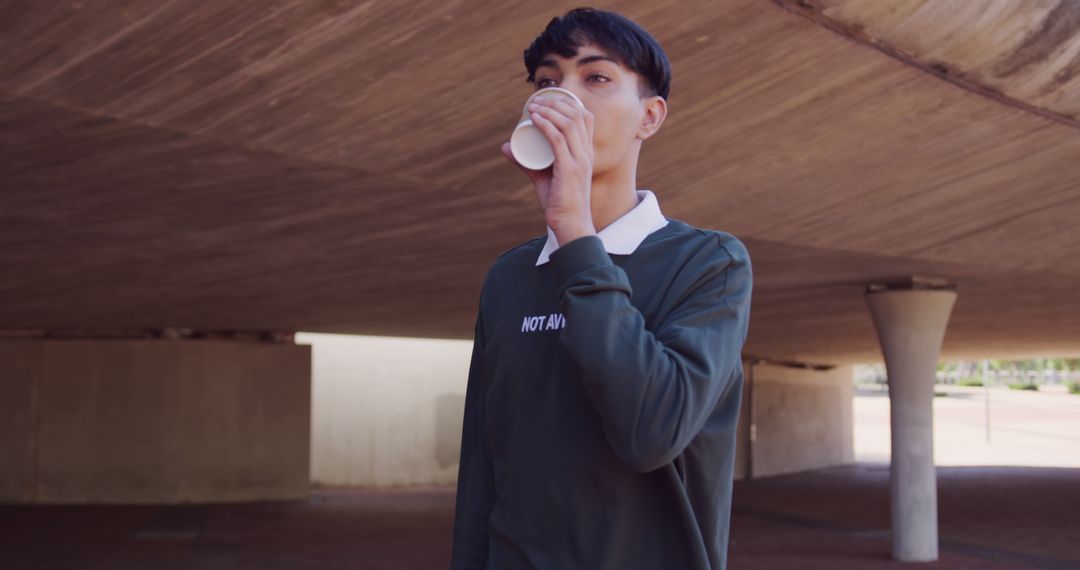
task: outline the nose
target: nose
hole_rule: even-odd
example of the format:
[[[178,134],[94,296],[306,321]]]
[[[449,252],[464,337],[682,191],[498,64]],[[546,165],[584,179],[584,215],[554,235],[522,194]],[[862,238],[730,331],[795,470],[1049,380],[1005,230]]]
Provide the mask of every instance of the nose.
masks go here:
[[[583,101],[584,101],[583,92],[584,90],[578,85],[573,82],[564,82],[558,86],[569,91]]]

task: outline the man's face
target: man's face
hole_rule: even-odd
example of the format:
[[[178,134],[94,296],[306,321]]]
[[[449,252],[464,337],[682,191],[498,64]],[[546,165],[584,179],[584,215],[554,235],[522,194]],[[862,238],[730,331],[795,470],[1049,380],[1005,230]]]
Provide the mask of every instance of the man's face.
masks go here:
[[[535,89],[550,87],[560,87],[569,90],[579,97],[594,117],[594,153],[593,176],[601,174],[625,162],[633,151],[645,111],[645,99],[640,97],[638,74],[623,66],[601,49],[591,44],[585,44],[579,48],[578,53],[571,58],[564,58],[556,54],[547,54],[536,70],[534,77]]]

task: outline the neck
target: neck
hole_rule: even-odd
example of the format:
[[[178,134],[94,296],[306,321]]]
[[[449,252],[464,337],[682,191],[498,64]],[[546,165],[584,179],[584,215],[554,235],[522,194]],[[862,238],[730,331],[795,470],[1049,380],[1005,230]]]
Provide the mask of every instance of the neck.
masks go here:
[[[597,232],[603,229],[638,205],[639,201],[637,194],[635,170],[636,165],[630,164],[625,167],[616,168],[592,179],[590,201],[593,224]]]

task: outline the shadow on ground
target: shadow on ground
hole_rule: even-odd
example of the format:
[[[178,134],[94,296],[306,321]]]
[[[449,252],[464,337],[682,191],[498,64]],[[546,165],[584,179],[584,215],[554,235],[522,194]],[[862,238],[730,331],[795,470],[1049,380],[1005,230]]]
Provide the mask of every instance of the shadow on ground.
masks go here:
[[[236,504],[161,506],[0,506],[0,569],[326,569],[401,570],[446,568],[448,561],[453,510],[453,488],[380,489],[316,488],[307,500]],[[729,559],[730,570],[850,569],[898,568],[890,558],[888,472],[887,464],[862,463],[809,472],[736,482]],[[941,467],[939,473],[940,560],[918,567],[959,569],[1080,569],[1080,469],[993,467]]]

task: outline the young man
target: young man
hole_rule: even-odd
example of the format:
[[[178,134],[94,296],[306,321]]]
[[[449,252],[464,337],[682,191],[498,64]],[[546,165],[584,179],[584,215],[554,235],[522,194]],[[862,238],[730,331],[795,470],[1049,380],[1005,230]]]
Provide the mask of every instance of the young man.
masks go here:
[[[537,89],[554,85],[571,90],[588,110],[560,101],[539,101],[531,116],[555,148],[555,165],[539,172],[519,167],[533,182],[549,231],[505,252],[493,263],[482,286],[467,388],[453,534],[451,569],[723,570],[726,564],[736,427],[744,381],[740,353],[747,334],[752,280],[750,260],[744,245],[729,233],[699,228],[662,215],[654,193],[636,188],[636,168],[642,142],[657,132],[666,115],[671,71],[663,51],[644,30],[619,14],[580,8],[553,20],[524,53],[529,82]],[[501,150],[513,162],[508,143]]]

